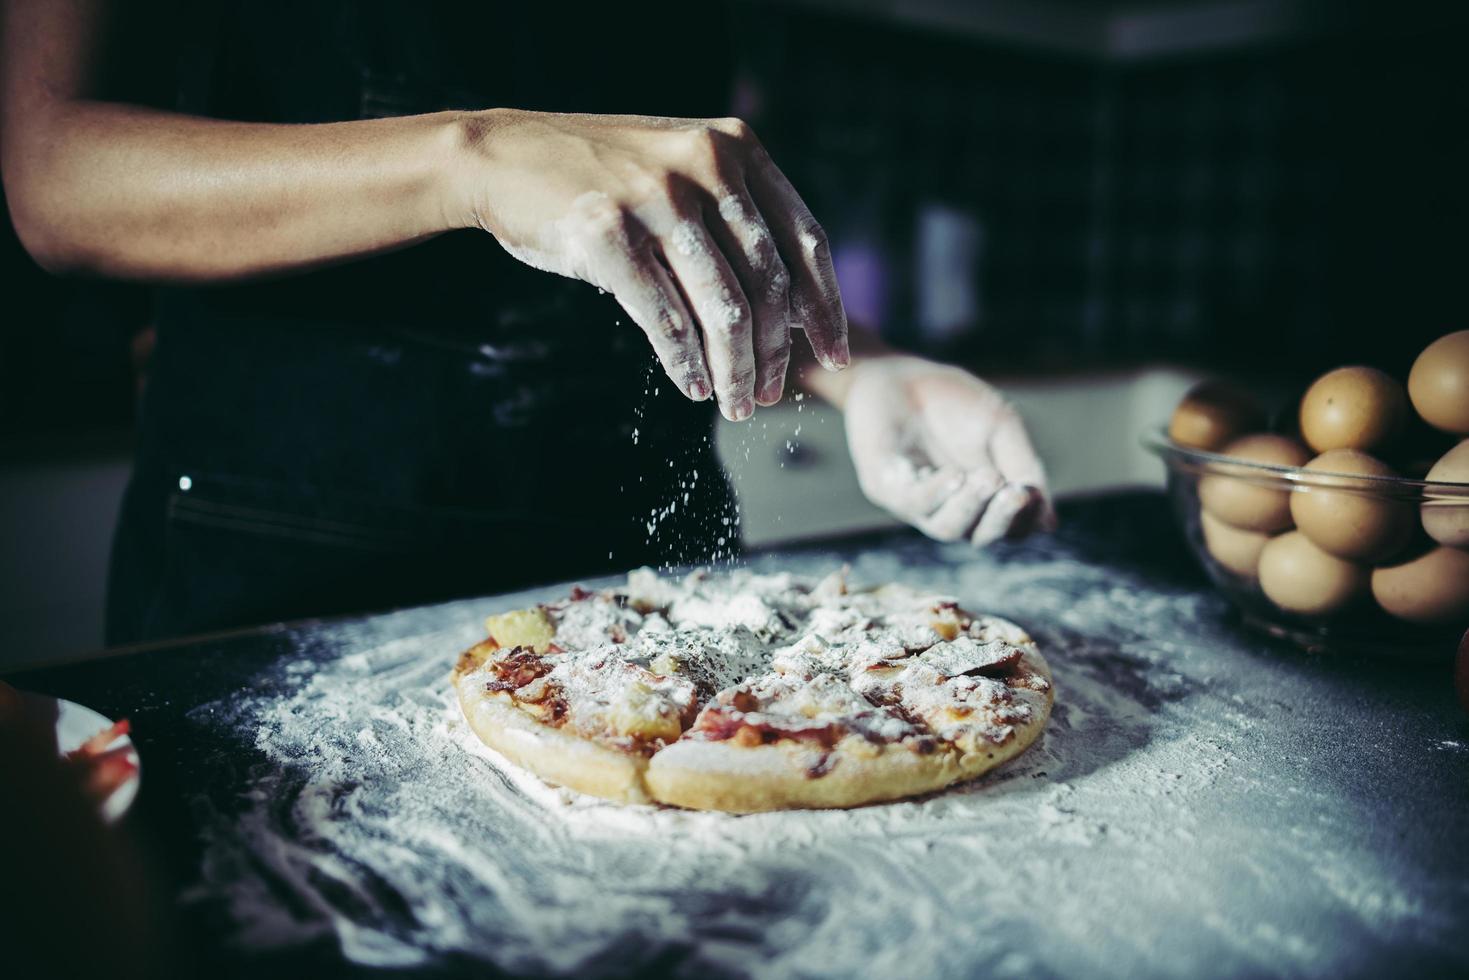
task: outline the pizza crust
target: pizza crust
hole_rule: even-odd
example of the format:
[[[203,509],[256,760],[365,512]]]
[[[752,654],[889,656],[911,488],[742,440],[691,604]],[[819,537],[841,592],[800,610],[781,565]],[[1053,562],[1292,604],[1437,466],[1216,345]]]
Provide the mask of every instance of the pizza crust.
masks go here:
[[[819,747],[790,741],[748,748],[731,743],[683,739],[654,754],[645,776],[649,794],[657,802],[693,809],[746,813],[795,808],[846,808],[926,794],[981,775],[1019,755],[1042,734],[1053,704],[1053,686],[1044,692],[1043,706],[1003,742],[968,754],[947,746],[922,755],[901,744],[875,747],[851,735],[830,750],[823,776],[808,775],[827,753]],[[1024,657],[1026,664],[1049,680],[1049,669],[1041,655],[1029,650]]]
[[[622,803],[655,803],[648,794],[642,777],[648,762],[642,757],[613,749],[542,723],[513,705],[506,695],[484,691],[483,674],[456,672],[455,685],[464,717],[480,739],[509,760],[548,781],[587,794]]]
[[[1046,726],[1055,699],[1050,670],[1031,638],[1014,623],[959,611],[984,641],[1002,640],[1021,654],[983,684],[1006,684],[999,706],[1019,704],[1025,710],[972,716],[988,722],[961,739],[907,738],[901,735],[849,727],[835,744],[811,737],[781,736],[753,745],[696,725],[671,742],[639,742],[645,751],[598,739],[562,721],[541,721],[538,703],[521,704],[503,688],[507,662],[520,655],[521,645],[506,651],[494,636],[462,654],[451,675],[465,718],[481,740],[514,763],[555,784],[620,803],[660,803],[694,809],[744,813],[794,808],[851,807],[929,793],[981,775],[1014,758],[1035,742]],[[944,673],[985,662],[981,657],[945,667]],[[809,702],[797,707],[810,713],[826,709]]]
[[[797,808],[844,808],[921,794],[946,786],[962,777],[957,751],[942,748],[922,756],[901,745],[882,746],[871,757],[856,754],[846,743],[862,740],[851,735],[829,752],[791,741],[746,748],[727,742],[680,740],[654,756],[645,778],[652,797],[660,803],[693,809],[745,813]],[[827,769],[822,776],[808,775],[816,767]]]

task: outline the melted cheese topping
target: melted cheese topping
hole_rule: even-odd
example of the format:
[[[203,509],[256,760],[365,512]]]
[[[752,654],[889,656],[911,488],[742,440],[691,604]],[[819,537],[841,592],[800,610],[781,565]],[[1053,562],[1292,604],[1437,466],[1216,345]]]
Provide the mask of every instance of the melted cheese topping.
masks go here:
[[[967,752],[1000,743],[1043,706],[1048,683],[1019,659],[1034,644],[1017,628],[1003,621],[961,614],[954,599],[896,585],[850,593],[840,572],[814,585],[781,575],[695,573],[675,581],[643,568],[630,574],[625,588],[583,594],[539,609],[555,630],[550,651],[540,655],[547,670],[514,692],[516,703],[540,718],[624,747],[648,750],[678,738],[735,739],[749,745],[789,738],[871,745],[904,743],[918,751],[931,751],[935,735]],[[481,670],[494,671],[493,657]]]

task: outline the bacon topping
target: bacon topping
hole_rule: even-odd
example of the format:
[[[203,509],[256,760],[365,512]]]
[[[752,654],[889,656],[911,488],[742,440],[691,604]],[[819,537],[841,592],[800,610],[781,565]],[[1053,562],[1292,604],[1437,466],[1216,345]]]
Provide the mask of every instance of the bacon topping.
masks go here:
[[[760,704],[754,694],[746,690],[737,690],[730,696],[730,705],[739,712],[753,712],[758,710]]]
[[[743,711],[710,706],[701,716],[694,729],[712,741],[733,740],[737,745],[748,746],[770,744],[783,739],[814,741],[828,749],[833,748],[846,733],[845,727],[834,723],[805,725],[773,721],[763,718],[753,718]]]
[[[487,683],[486,687],[487,691],[514,691],[549,673],[553,668],[531,649],[524,647],[514,647],[509,654],[491,666],[498,679]]]

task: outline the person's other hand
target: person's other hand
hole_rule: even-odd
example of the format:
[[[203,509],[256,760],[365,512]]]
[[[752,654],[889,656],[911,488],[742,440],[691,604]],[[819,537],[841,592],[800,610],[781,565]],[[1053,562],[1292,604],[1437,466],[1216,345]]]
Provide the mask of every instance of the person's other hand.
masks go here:
[[[773,404],[780,399],[790,353],[792,328],[804,330],[819,364],[833,370],[849,363],[847,327],[825,235],[801,199],[746,124],[737,119],[690,120],[653,117],[557,114],[493,110],[466,117],[473,164],[464,169],[459,188],[476,224],[492,233],[510,254],[532,266],[591,283],[611,293],[646,334],[670,379],[689,397],[700,401],[714,394],[726,418],[749,418],[756,404]]]
[[[945,541],[968,539],[980,547],[1004,536],[1020,536],[1039,527],[1053,527],[1056,519],[1047,496],[1045,474],[1019,415],[994,388],[962,370],[910,357],[887,357],[861,361],[853,371],[845,408],[845,428],[862,491],[875,503],[934,538]]]

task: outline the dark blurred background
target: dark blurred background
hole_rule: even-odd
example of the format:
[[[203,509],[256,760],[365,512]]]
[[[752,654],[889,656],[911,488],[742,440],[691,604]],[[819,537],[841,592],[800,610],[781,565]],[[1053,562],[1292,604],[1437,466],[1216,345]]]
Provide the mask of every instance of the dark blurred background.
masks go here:
[[[1162,358],[1291,369],[1366,358],[1404,368],[1426,341],[1466,323],[1465,222],[1469,215],[1469,93],[1464,4],[1177,0],[1168,3],[1038,2],[833,3],[747,7],[741,50],[761,131],[812,203],[846,259],[844,292],[863,315],[911,346],[1010,362],[1056,364]]]
[[[736,3],[732,39],[739,67],[735,112],[751,120],[830,233],[849,311],[899,344],[963,362],[984,373],[1072,373],[1160,363],[1302,380],[1334,364],[1366,361],[1401,374],[1425,342],[1469,323],[1465,278],[1469,208],[1469,86],[1464,3],[1254,0],[1111,3],[1094,0],[792,0]],[[6,536],[4,580],[28,583],[0,614],[15,643],[55,642],[56,623],[81,623],[67,638],[80,642],[93,627],[117,494],[126,478],[129,431],[140,371],[147,361],[150,298],[145,287],[51,279],[29,261],[7,224],[0,240],[8,309],[0,335],[0,530]]]

